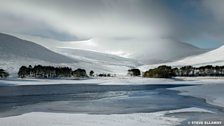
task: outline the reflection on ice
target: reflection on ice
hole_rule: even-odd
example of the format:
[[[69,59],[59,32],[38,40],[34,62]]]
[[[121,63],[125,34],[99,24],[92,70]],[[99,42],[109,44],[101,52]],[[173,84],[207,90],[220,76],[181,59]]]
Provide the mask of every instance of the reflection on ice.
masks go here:
[[[21,114],[31,112],[48,112],[77,113],[100,114],[116,114],[139,113],[146,113],[167,110],[171,110],[183,108],[195,107],[199,106],[200,107],[209,109],[213,109],[210,105],[206,104],[204,100],[188,96],[184,96],[178,95],[178,91],[168,90],[167,88],[183,86],[187,85],[132,85],[106,85],[108,86],[100,85],[41,85],[35,86],[16,86],[0,87],[0,108],[1,113],[0,116],[7,116]]]

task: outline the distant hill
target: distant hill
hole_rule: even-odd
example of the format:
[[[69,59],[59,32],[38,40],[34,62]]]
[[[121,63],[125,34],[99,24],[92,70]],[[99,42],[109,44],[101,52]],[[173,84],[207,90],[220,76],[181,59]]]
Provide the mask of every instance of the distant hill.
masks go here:
[[[170,64],[177,65],[191,65],[195,66],[210,65],[224,65],[224,46],[222,46],[218,48],[208,52],[198,55],[185,58],[184,59],[173,62]]]
[[[86,69],[88,73],[88,71],[93,70],[97,73],[107,73],[126,74],[128,69],[131,68],[136,67],[140,65],[137,61],[117,56],[89,51],[83,50],[76,50],[62,49],[61,48],[60,53],[57,53],[37,44],[34,43],[30,41],[23,40],[19,38],[9,35],[0,33],[0,68],[6,69],[8,72],[16,74],[17,73],[19,68],[23,65],[39,65],[37,64],[45,65],[62,66],[66,66],[70,67],[74,69],[81,68]]]
[[[218,48],[205,53],[192,56],[187,57],[173,62],[170,62],[158,64],[148,65],[144,65],[140,67],[139,68],[144,71],[149,69],[150,68],[154,68],[160,65],[164,65],[164,64],[176,67],[178,67],[190,65],[197,67],[200,66],[210,65],[214,65],[223,66],[224,64],[224,46],[222,46]]]
[[[23,40],[13,36],[5,34],[0,33],[0,58],[3,59],[10,59],[14,57],[19,58],[30,58],[43,61],[55,63],[71,63],[78,62],[70,58],[54,52],[44,47],[29,41]]]
[[[184,58],[185,57],[191,56],[194,55],[201,54],[208,51],[208,50],[198,48],[190,44],[173,40],[167,39],[163,40],[153,41],[147,42],[149,43],[145,45],[145,48],[143,48],[142,52],[131,55],[130,57],[139,61],[140,61],[145,64],[155,64],[169,62]],[[140,47],[140,44],[139,45]]]
[[[140,63],[135,60],[127,58],[121,57],[114,55],[102,53],[93,51],[77,49],[63,48],[59,48],[58,47],[57,52],[72,58],[81,60],[87,62],[92,62],[100,64],[117,65],[124,66],[128,66],[132,67],[133,66],[137,66],[141,65]]]

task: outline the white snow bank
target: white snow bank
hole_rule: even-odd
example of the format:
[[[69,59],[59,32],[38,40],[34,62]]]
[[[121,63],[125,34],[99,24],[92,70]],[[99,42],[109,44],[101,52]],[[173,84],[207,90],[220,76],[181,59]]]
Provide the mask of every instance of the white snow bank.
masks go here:
[[[121,76],[119,77],[108,77],[89,79],[78,80],[66,79],[16,79],[0,80],[0,85],[41,85],[60,84],[90,84],[109,85],[135,85],[154,84],[215,84],[224,84],[224,78],[212,77],[180,77],[172,79],[152,78],[132,77],[125,76]]]
[[[150,113],[146,113],[124,114],[102,115],[77,114],[55,113],[38,112],[34,112],[21,115],[17,116],[8,117],[0,118],[0,126],[14,126],[15,124],[18,126],[137,126],[135,125],[142,126],[150,126],[148,125],[157,126],[167,126],[176,125],[180,124],[184,119],[185,118],[169,117],[165,116],[165,114],[184,112],[209,112],[210,114],[210,111],[199,108],[191,107],[193,108],[188,108],[175,110],[165,111]]]
[[[16,126],[14,125],[21,126],[134,126],[138,125],[139,126],[146,126],[150,125],[157,126],[162,126],[175,125],[179,123],[179,119],[175,118],[167,117],[163,117],[163,113],[154,113],[142,114],[144,113],[136,114],[132,114],[112,115],[96,115],[78,114],[50,113],[36,112],[32,112],[34,113],[30,113],[18,116],[2,118],[0,118],[0,125],[3,126]]]
[[[69,79],[71,80],[59,79],[18,79],[0,80],[0,85],[41,85],[60,84],[92,84],[109,85],[133,85],[152,84],[171,84],[177,82],[175,83],[180,83],[183,81],[180,81],[172,79],[165,79],[151,78],[133,77],[108,77],[103,78],[88,79],[82,80],[75,80]]]
[[[191,112],[201,112],[210,113],[214,113],[214,112],[204,109],[196,107],[190,107],[192,108],[188,108],[173,110],[166,112],[170,114],[173,113],[179,113],[186,112],[184,113],[188,112],[190,113]]]

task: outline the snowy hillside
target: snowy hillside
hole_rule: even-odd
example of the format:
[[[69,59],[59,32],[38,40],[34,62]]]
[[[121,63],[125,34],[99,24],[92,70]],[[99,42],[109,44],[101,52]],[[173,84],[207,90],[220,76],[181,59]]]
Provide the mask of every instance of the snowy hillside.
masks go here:
[[[78,66],[82,66],[89,71],[91,70],[91,68],[95,71],[106,72],[120,74],[127,74],[127,70],[131,68],[135,68],[141,65],[140,63],[135,60],[117,56],[115,55],[107,54],[93,51],[77,49],[63,48],[57,48],[55,51],[59,53],[74,59],[78,59],[80,61],[80,65]],[[86,64],[87,66],[83,65]]]
[[[146,45],[145,46],[143,49],[142,53],[140,53],[134,54],[129,56],[132,58],[137,59],[145,64],[151,64],[169,62],[180,59],[181,58],[194,55],[203,53],[207,51],[208,50],[201,49],[189,44],[168,39],[160,39],[158,40],[153,40]]]
[[[222,46],[218,48],[203,54],[198,55],[185,58],[181,60],[174,62],[170,63],[173,65],[191,65],[195,66],[210,65],[208,64],[215,65],[224,65],[224,46]]]
[[[119,39],[94,38],[88,40],[78,41],[65,41],[67,42],[53,40],[51,39],[42,38],[31,36],[27,36],[15,34],[19,37],[28,40],[33,41],[43,46],[51,49],[57,52],[58,47],[63,48],[69,48],[85,50],[87,49],[90,50],[103,53],[116,55],[133,59],[137,60],[143,64],[156,64],[160,63],[169,62],[180,59],[190,56],[194,55],[201,54],[208,51],[208,50],[198,48],[192,45],[182,42],[177,41],[175,40],[163,38],[139,39]]]
[[[72,58],[81,60],[87,62],[93,62],[99,64],[115,65],[122,66],[131,66],[129,67],[138,66],[142,65],[135,60],[122,57],[121,57],[114,55],[108,54],[92,51],[83,50],[79,49],[61,48],[59,48],[56,50],[57,52]]]
[[[10,35],[0,33],[0,68],[6,69],[8,72],[13,73],[17,73],[19,68],[23,65],[35,65],[39,64],[48,65],[54,65],[66,63],[77,63],[78,61],[73,59],[54,52],[49,50],[48,49],[37,44],[33,43],[29,41],[23,40]]]
[[[224,46],[222,46],[218,48],[208,52],[201,54],[197,55],[184,58],[183,59],[172,62],[163,63],[161,64],[145,65],[141,66],[140,69],[144,71],[149,69],[150,68],[154,68],[160,65],[164,65],[164,64],[177,67],[182,66],[190,65],[195,66],[213,65],[224,65]]]
[[[99,52],[102,52],[111,54],[115,54],[137,60],[143,64],[151,64],[167,62],[173,61],[181,58],[194,55],[203,53],[207,51],[208,50],[201,49],[189,44],[169,39],[149,39],[151,40],[145,39],[126,39],[128,40],[122,39],[103,39],[95,38],[97,39],[92,39],[87,41],[79,42],[68,42],[69,46],[66,47],[75,46],[72,48],[85,49],[85,48]]]
[[[75,60],[67,57],[60,54],[54,53],[54,52],[49,50],[44,47],[34,43],[24,40],[17,38],[16,37],[0,33],[0,54],[1,52],[0,58],[3,59],[8,59],[12,57],[17,57],[30,58],[38,60],[41,60],[54,63],[72,63],[76,62]]]
[[[101,53],[91,52],[79,50],[75,50],[63,51],[65,55],[60,54],[52,51],[44,47],[29,41],[27,41],[17,38],[16,37],[4,34],[0,34],[0,68],[6,69],[9,72],[14,74],[17,73],[19,68],[23,65],[35,65],[39,64],[43,65],[64,66],[68,66],[74,69],[80,68],[84,68],[88,71],[93,70],[97,73],[109,73],[122,74],[126,74],[127,70],[131,68],[136,67],[140,64],[135,61],[120,57]],[[72,54],[73,55],[68,55],[68,54]],[[69,56],[64,56],[67,55]]]

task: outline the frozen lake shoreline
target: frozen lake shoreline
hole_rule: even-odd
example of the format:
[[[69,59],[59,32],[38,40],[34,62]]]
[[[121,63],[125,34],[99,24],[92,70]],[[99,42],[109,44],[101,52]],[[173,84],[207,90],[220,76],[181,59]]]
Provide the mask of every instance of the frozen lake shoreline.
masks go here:
[[[172,126],[181,124],[181,122],[185,119],[183,118],[178,118],[174,116],[172,117],[164,116],[167,114],[177,113],[181,112],[194,113],[196,112],[201,113],[210,113],[210,111],[198,108],[185,108],[187,109],[182,109],[170,111],[165,111],[149,113],[145,113],[125,114],[101,115],[78,114],[58,113],[35,112],[25,114],[18,116],[14,116],[10,117],[0,118],[1,126],[14,126],[15,123],[18,126],[65,126],[63,125],[70,126],[122,126],[137,126],[135,125],[142,126],[149,126],[149,124],[155,126]]]
[[[46,125],[50,126],[68,125],[88,126],[89,125],[96,124],[96,126],[107,125],[113,126],[118,125],[137,125],[137,124],[142,126],[147,125],[151,122],[152,124],[160,126],[160,125],[164,125],[168,126],[173,125],[177,125],[189,118],[185,115],[190,115],[196,113],[200,114],[201,113],[207,113],[207,116],[203,117],[205,119],[214,112],[204,109],[196,107],[197,108],[191,107],[189,108],[157,112],[147,113],[121,114],[103,115],[74,114],[63,113],[41,112],[35,112],[27,113],[22,115],[0,118],[0,122],[6,126],[12,126],[14,121],[18,121],[19,126],[39,126]],[[1,80],[0,84],[4,86],[5,85],[51,85],[57,82],[56,84],[63,84],[64,81],[67,84],[90,84],[111,85],[133,85],[156,84],[160,85],[165,83],[168,84],[185,84],[189,85],[192,84],[196,84],[197,86],[178,87],[169,89],[170,90],[174,90],[181,91],[181,95],[191,96],[206,99],[206,103],[207,102],[214,105],[218,105],[223,107],[223,100],[222,98],[224,90],[223,85],[224,80],[219,78],[220,79],[208,78],[186,78],[168,79],[134,78],[107,78],[103,79],[77,80],[41,80],[35,79],[27,80]],[[58,120],[56,122],[53,120]],[[185,113],[183,117],[183,113]],[[38,121],[42,120],[42,122]]]
[[[136,85],[155,84],[200,84],[214,84],[212,83],[219,84],[224,84],[224,77],[180,77],[168,79],[158,78],[152,78],[132,77],[122,76],[120,77],[110,77],[83,79],[78,80],[68,79],[26,79],[10,78],[5,80],[1,80],[0,78],[0,86],[19,85],[42,85],[61,84],[89,84],[108,85]]]

